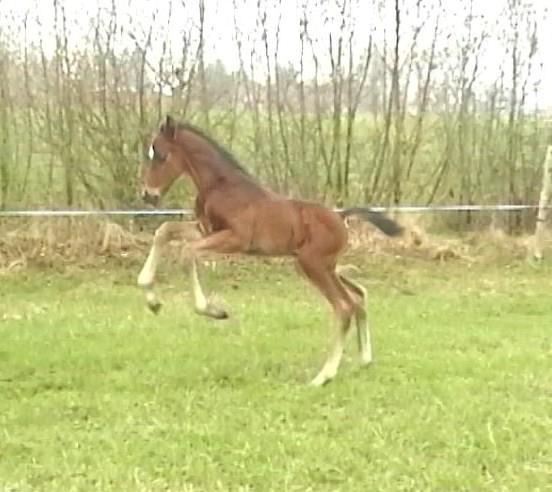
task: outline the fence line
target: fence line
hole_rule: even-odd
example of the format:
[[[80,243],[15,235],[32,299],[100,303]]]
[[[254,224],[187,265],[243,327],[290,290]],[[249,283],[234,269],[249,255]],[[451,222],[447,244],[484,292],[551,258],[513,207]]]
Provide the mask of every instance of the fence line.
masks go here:
[[[416,213],[425,212],[474,211],[478,212],[487,211],[508,211],[535,210],[540,207],[537,205],[513,205],[500,204],[496,205],[440,205],[418,206],[413,205],[395,206],[383,206],[359,207],[359,209],[367,211],[394,212]],[[548,208],[552,208],[552,205],[545,207]],[[344,209],[334,209],[338,211]]]
[[[90,216],[169,216],[173,215],[184,216],[193,216],[194,212],[190,209],[129,209],[125,210],[113,209],[99,210],[77,209],[16,209],[12,210],[0,210],[0,217],[67,217]]]
[[[109,209],[104,210],[76,209],[13,209],[9,210],[0,210],[0,217],[68,217],[91,216],[180,216],[193,217],[195,212],[191,209]],[[415,213],[436,212],[454,212],[469,211],[473,212],[496,211],[511,211],[536,210],[540,207],[536,205],[502,205],[458,205],[402,206],[376,206],[354,207],[360,210],[366,211],[389,212]],[[334,210],[339,211],[344,210],[344,208],[335,208]],[[550,209],[552,205],[544,207]]]

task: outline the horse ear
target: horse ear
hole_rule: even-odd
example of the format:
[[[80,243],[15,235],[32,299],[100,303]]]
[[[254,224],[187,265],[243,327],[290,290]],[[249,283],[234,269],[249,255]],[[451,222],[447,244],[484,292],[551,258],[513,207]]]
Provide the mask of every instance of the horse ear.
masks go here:
[[[176,123],[174,119],[169,115],[167,115],[165,120],[160,129],[161,133],[167,138],[170,139],[174,139],[176,131]]]

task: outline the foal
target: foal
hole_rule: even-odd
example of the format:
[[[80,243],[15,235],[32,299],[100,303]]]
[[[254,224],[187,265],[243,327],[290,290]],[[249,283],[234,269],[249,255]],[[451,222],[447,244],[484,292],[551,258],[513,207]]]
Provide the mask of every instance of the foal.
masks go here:
[[[187,124],[178,124],[168,115],[150,144],[148,160],[141,167],[141,192],[144,200],[155,205],[176,179],[185,174],[191,179],[197,191],[195,210],[201,237],[191,242],[191,276],[196,312],[218,319],[227,317],[227,313],[210,302],[204,294],[197,272],[197,256],[203,252],[236,253],[255,255],[285,255],[295,257],[299,269],[331,304],[337,320],[334,338],[326,362],[310,384],[322,386],[336,375],[343,353],[345,340],[353,318],[356,325],[361,363],[368,365],[372,360],[371,340],[365,308],[365,289],[336,271],[338,257],[347,245],[347,231],[343,218],[353,214],[371,222],[389,236],[399,235],[402,230],[398,224],[379,213],[357,209],[333,211],[319,204],[287,198],[262,187],[227,151],[197,128]],[[161,248],[168,240],[188,234],[185,222],[166,222],[157,229],[150,252],[138,278],[138,284],[145,289],[148,305],[156,313],[161,306],[152,288]]]

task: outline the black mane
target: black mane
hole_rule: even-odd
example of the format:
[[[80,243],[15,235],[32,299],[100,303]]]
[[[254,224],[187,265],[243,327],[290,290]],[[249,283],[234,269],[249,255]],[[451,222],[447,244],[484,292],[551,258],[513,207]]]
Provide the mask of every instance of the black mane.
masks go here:
[[[239,162],[235,156],[230,153],[225,147],[216,141],[202,130],[194,125],[187,123],[178,123],[178,129],[189,131],[200,137],[212,145],[222,158],[230,165],[234,168],[250,178],[253,178],[250,172]]]

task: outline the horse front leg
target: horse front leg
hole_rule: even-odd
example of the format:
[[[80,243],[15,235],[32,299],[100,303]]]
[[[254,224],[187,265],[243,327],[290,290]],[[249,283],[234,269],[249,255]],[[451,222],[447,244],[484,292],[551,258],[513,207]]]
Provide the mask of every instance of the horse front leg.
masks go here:
[[[191,279],[195,310],[198,314],[217,319],[225,319],[229,317],[227,311],[222,308],[217,306],[210,301],[205,294],[199,278],[197,262],[198,263],[196,256],[193,256],[191,262]]]
[[[200,281],[198,273],[198,257],[202,254],[207,252],[228,253],[240,252],[242,250],[241,243],[237,237],[229,230],[223,230],[209,235],[196,241],[191,244],[191,279],[194,298],[195,309],[197,313],[206,316],[216,319],[224,319],[228,318],[228,314],[224,309],[217,306],[210,301],[205,294]]]
[[[144,289],[148,306],[153,313],[157,314],[162,305],[158,299],[154,289],[155,276],[157,269],[163,246],[169,241],[175,239],[185,239],[190,237],[193,224],[188,222],[176,221],[169,221],[162,224],[155,232],[152,246],[145,262],[141,270],[137,281],[138,285]]]

